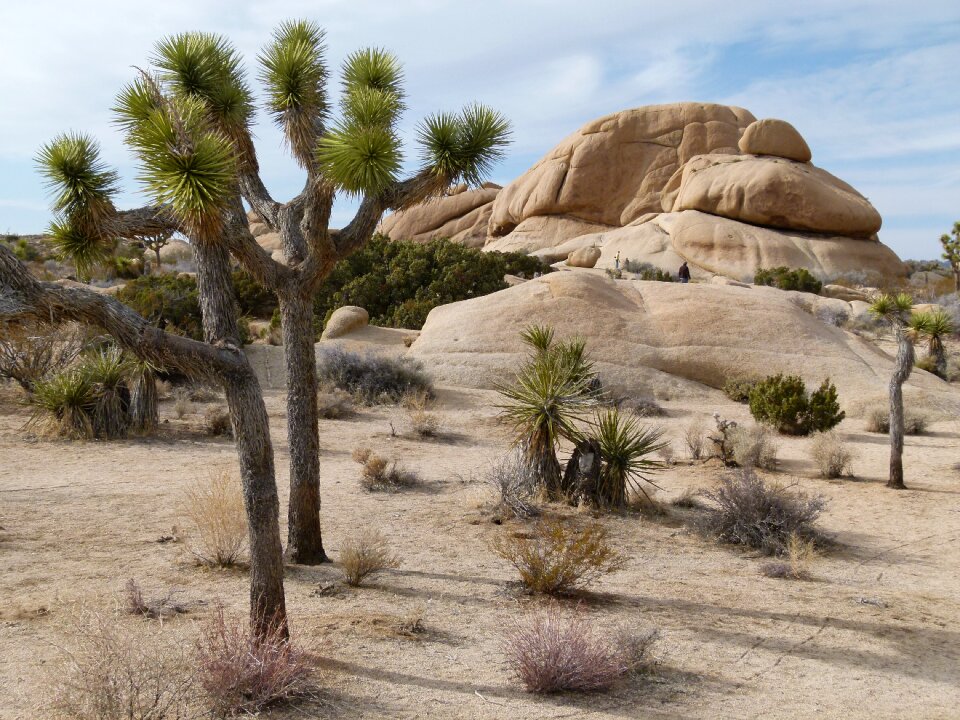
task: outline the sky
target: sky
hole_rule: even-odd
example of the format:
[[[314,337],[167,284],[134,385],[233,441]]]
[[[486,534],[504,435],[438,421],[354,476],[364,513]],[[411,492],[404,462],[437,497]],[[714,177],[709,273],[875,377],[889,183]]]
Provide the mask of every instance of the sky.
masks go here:
[[[328,56],[335,70],[347,53],[367,45],[388,48],[404,63],[408,106],[400,131],[411,142],[419,118],[479,101],[501,110],[513,123],[513,143],[490,179],[506,185],[586,121],[623,109],[674,101],[718,102],[746,107],[757,117],[781,117],[796,126],[813,150],[813,162],[853,185],[875,204],[885,221],[879,237],[903,258],[936,258],[940,253],[938,237],[960,219],[960,0],[740,0],[726,4],[710,0],[589,0],[489,0],[471,3],[435,0],[164,0],[145,3],[134,0],[0,0],[0,233],[41,233],[50,221],[49,198],[33,160],[39,147],[61,131],[89,132],[101,142],[104,159],[120,171],[124,185],[116,204],[124,208],[144,203],[136,181],[137,169],[112,120],[111,107],[119,89],[147,64],[155,41],[185,29],[211,31],[227,35],[246,58],[250,80],[256,92],[256,55],[280,20],[300,17],[317,21],[328,30]],[[304,177],[285,152],[278,130],[260,113],[254,128],[264,181],[277,200],[294,196]],[[356,204],[338,198],[332,225],[348,223]],[[407,142],[407,168],[416,168],[416,147]]]

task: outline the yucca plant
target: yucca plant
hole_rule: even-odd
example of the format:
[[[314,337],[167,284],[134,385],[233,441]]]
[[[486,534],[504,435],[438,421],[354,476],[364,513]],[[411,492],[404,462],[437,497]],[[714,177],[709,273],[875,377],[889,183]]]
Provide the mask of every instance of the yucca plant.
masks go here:
[[[930,312],[919,312],[912,315],[909,321],[909,328],[913,338],[926,340],[928,356],[932,359],[936,374],[942,378],[946,378],[947,359],[943,339],[955,331],[951,316],[941,308]]]
[[[93,428],[95,436],[104,439],[115,439],[125,437],[130,424],[130,392],[127,380],[133,365],[118,348],[107,348],[87,354],[78,370],[87,376],[94,389],[95,398],[92,413]]]
[[[628,502],[631,489],[649,498],[642,484],[650,483],[649,474],[663,469],[663,463],[652,458],[653,454],[665,447],[667,443],[662,441],[663,430],[657,427],[642,425],[633,415],[622,413],[616,408],[609,408],[598,412],[593,422],[592,431],[600,447],[602,464],[597,486],[586,493],[594,503],[602,507],[623,508]]]
[[[553,345],[555,331],[551,326],[533,324],[521,331],[520,336],[522,341],[532,349],[535,355],[541,355],[547,353]]]
[[[904,440],[904,415],[902,385],[909,377],[913,369],[915,353],[912,337],[908,330],[909,322],[908,318],[912,310],[912,298],[904,292],[896,295],[882,294],[875,299],[870,308],[871,313],[889,323],[893,329],[897,340],[898,350],[889,387],[890,401],[890,436],[891,450],[888,481],[887,486],[896,489],[902,489],[906,487],[904,483],[902,459]]]
[[[64,437],[72,439],[93,439],[95,435],[93,421],[93,414],[97,397],[96,388],[88,373],[79,368],[72,368],[54,373],[36,382],[29,402],[33,410],[26,427],[48,437]]]
[[[560,481],[561,469],[557,454],[561,439],[576,443],[581,436],[577,423],[584,420],[587,412],[596,402],[590,387],[590,378],[571,371],[570,358],[555,352],[547,352],[528,361],[518,374],[514,384],[499,386],[498,390],[505,399],[505,403],[501,405],[502,415],[512,426],[516,443],[524,449],[531,468],[547,495],[558,499],[561,494]]]
[[[132,386],[130,393],[130,425],[136,432],[147,433],[155,431],[158,425],[158,396],[156,372],[154,365],[146,361],[132,360],[129,369],[129,375]]]

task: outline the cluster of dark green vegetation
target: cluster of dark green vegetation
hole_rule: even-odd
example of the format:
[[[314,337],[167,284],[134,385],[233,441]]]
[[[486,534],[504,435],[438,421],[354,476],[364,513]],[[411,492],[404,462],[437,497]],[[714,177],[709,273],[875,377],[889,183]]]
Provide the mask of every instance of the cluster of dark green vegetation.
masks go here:
[[[792,269],[783,266],[768,269],[760,268],[755,273],[754,281],[755,285],[764,285],[776,287],[782,290],[791,290],[819,294],[822,288],[822,283],[805,268]]]
[[[641,280],[648,281],[675,282],[676,278],[670,273],[649,263],[645,263],[626,259],[623,263],[622,267],[624,271],[637,274],[639,275]]]
[[[827,378],[815,392],[809,394],[801,377],[778,374],[758,382],[749,392],[749,404],[751,413],[758,422],[769,424],[782,433],[792,435],[807,435],[813,432],[824,432],[834,427],[844,419],[845,413],[839,407],[836,388]]]

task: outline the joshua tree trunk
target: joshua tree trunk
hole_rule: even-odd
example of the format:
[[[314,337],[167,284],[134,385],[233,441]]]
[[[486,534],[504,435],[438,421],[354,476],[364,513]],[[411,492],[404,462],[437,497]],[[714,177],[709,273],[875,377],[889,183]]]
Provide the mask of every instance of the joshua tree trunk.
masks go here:
[[[294,563],[316,564],[328,561],[322,542],[320,519],[319,464],[319,437],[317,399],[317,375],[314,342],[312,296],[302,291],[295,280],[292,289],[279,293],[279,299],[287,375],[287,417],[290,458],[290,497],[288,507],[288,542],[286,552],[287,560]]]
[[[891,450],[889,472],[888,487],[896,489],[904,489],[902,457],[904,444],[904,414],[902,385],[910,376],[914,363],[914,346],[903,327],[898,324],[895,328],[898,345],[898,349],[894,371],[889,384],[890,404],[889,426]]]

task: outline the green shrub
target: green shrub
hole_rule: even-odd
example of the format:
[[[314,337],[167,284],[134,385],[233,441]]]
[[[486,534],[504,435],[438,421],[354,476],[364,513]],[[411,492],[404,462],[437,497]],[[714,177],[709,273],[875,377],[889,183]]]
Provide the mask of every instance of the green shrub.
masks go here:
[[[726,380],[723,387],[723,391],[731,400],[741,403],[748,403],[751,390],[757,385],[758,380],[753,378],[737,377],[731,377]]]
[[[674,282],[675,278],[668,272],[649,263],[638,262],[625,259],[622,266],[624,271],[640,275],[640,280],[649,281]]]
[[[771,424],[781,433],[793,435],[806,435],[813,431],[822,432],[831,429],[842,421],[846,414],[839,407],[836,388],[827,378],[814,393],[808,396],[803,380],[797,376],[785,376],[779,374],[760,381],[749,393],[750,412],[757,421]]]
[[[818,294],[822,288],[822,283],[818,280],[805,268],[790,269],[784,266],[781,266],[769,269],[759,268],[755,274],[754,281],[755,285],[764,285],[776,287],[782,290],[793,290]]]

